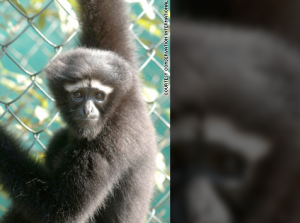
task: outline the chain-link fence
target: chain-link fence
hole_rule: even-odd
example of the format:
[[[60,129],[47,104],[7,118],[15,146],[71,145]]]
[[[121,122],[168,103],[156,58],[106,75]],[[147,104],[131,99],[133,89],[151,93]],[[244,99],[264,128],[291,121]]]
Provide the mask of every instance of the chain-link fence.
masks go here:
[[[30,150],[33,156],[42,161],[49,141],[55,131],[65,125],[57,112],[53,98],[49,92],[43,70],[48,61],[63,51],[76,47],[80,30],[80,23],[77,18],[75,10],[78,6],[76,0],[31,0],[27,1],[15,0],[0,0],[0,99],[0,116],[1,124],[5,125],[19,137]],[[149,106],[149,112],[157,131],[157,139],[159,147],[159,153],[157,157],[156,188],[155,196],[146,222],[170,222],[170,142],[169,138],[170,134],[170,103],[169,96],[164,94],[164,47],[166,43],[164,37],[164,1],[158,0],[128,0],[131,10],[130,14],[132,21],[130,28],[137,43],[140,62],[140,71],[143,84],[143,95]],[[9,197],[1,190],[0,203],[0,216],[6,211],[10,204]]]

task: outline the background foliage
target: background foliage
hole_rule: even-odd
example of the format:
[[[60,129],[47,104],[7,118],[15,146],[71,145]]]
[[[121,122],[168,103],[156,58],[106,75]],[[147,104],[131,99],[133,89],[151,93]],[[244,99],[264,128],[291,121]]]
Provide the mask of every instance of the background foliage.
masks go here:
[[[60,53],[76,47],[80,30],[80,24],[75,13],[78,8],[76,0],[31,0],[27,1],[15,0],[0,0],[0,114],[0,122],[22,139],[26,147],[30,149],[32,156],[42,161],[49,141],[55,131],[65,125],[56,110],[53,99],[48,89],[43,70],[48,61]],[[147,222],[170,222],[170,207],[169,203],[170,195],[170,141],[169,137],[170,107],[169,96],[163,95],[163,79],[164,75],[163,68],[163,40],[164,34],[163,25],[164,1],[158,0],[127,0],[131,9],[130,14],[132,21],[131,29],[138,48],[141,78],[143,82],[143,95],[149,106],[149,113],[157,132],[157,140],[159,147],[159,153],[157,157],[156,190]],[[0,188],[0,216],[6,211],[10,204],[9,196]]]

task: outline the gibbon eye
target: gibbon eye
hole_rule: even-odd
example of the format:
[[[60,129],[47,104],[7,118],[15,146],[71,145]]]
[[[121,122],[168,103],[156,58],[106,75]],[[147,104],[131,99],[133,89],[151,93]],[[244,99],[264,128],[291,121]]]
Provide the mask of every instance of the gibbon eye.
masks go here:
[[[80,91],[75,91],[77,92],[73,92],[73,97],[76,99],[80,99],[84,96],[83,95]]]
[[[96,94],[95,97],[97,100],[103,100],[104,98],[104,94],[99,92],[99,93]]]

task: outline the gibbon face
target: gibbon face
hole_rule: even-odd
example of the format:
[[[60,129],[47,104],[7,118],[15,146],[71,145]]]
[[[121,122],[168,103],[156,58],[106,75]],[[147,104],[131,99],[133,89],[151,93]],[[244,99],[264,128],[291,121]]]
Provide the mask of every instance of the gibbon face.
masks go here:
[[[101,126],[101,123],[105,114],[105,106],[109,100],[109,96],[113,89],[111,86],[103,85],[100,81],[94,80],[85,80],[72,84],[66,84],[64,87],[69,94],[69,110],[71,118],[75,124],[75,126],[79,127],[83,133],[87,129],[91,129],[88,131],[92,131],[92,129],[97,129],[97,126]]]
[[[133,84],[132,77],[133,72],[127,62],[114,53],[106,51],[98,51],[82,48],[68,52],[59,56],[55,59],[47,66],[46,71],[50,88],[56,100],[57,106],[63,118],[77,135],[78,137],[92,139],[98,135],[109,119],[113,117],[118,106],[122,103],[126,103],[126,99],[130,98],[130,90]]]
[[[101,113],[104,113],[103,109],[102,109],[105,105],[107,101],[108,96],[113,90],[113,88],[102,84],[96,80],[84,80],[77,83],[71,84],[67,84],[63,87],[68,91],[69,95],[69,100],[70,112],[74,112],[73,118],[75,122],[83,125],[92,125],[98,121],[101,117]]]

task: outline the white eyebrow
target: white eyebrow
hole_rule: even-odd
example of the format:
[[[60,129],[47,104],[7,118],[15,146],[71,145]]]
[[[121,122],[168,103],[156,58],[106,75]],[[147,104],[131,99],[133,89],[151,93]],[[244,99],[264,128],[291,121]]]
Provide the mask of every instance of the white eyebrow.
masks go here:
[[[265,138],[257,135],[245,132],[242,132],[235,127],[229,120],[224,119],[220,117],[213,116],[205,117],[204,124],[204,131],[206,138],[208,141],[221,143],[227,146],[232,150],[243,154],[249,159],[254,161],[258,160],[266,155],[269,151],[271,146],[269,141]]]
[[[89,87],[89,81],[87,80],[83,80],[81,81],[80,81],[74,84],[67,84],[64,86],[65,88],[68,92],[72,92],[81,88],[84,88]]]
[[[65,88],[68,92],[72,92],[77,90],[81,88],[85,88],[90,87],[95,88],[106,93],[107,94],[111,93],[113,90],[113,88],[109,86],[102,84],[100,81],[96,80],[90,80],[92,81],[87,80],[83,80],[73,84],[67,84],[64,86]]]
[[[91,83],[91,87],[94,88],[95,88],[106,93],[107,94],[111,93],[113,90],[113,88],[109,86],[105,85],[104,86],[101,82],[96,80],[92,80]]]

